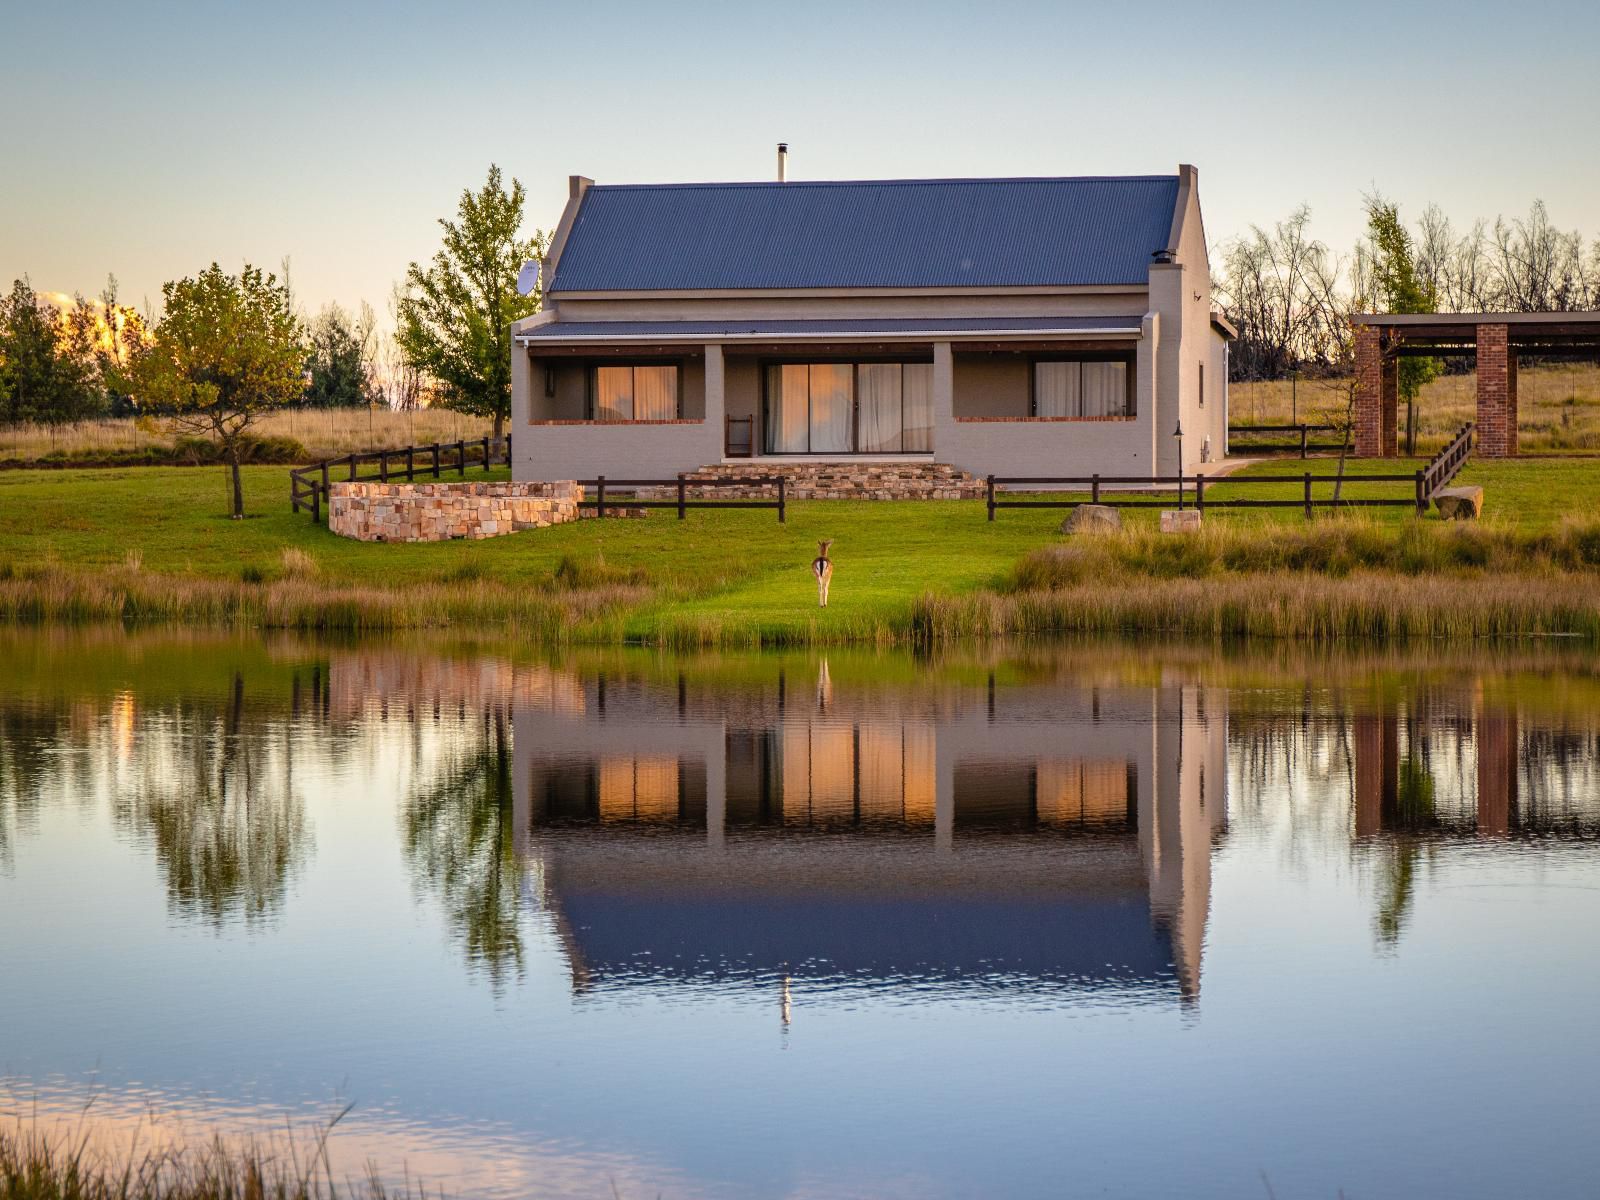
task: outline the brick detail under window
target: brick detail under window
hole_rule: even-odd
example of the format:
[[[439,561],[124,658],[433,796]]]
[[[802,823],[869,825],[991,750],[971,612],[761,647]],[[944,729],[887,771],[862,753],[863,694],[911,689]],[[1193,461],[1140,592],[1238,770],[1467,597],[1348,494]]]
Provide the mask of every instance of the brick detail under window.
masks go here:
[[[1088,416],[1082,417],[1062,416],[958,416],[953,419],[959,423],[1068,423],[1073,424],[1096,423],[1128,423],[1138,419],[1133,416]]]
[[[579,419],[549,419],[533,420],[527,423],[532,426],[594,426],[617,427],[677,425],[704,425],[703,419],[685,418],[669,419],[621,420]]]

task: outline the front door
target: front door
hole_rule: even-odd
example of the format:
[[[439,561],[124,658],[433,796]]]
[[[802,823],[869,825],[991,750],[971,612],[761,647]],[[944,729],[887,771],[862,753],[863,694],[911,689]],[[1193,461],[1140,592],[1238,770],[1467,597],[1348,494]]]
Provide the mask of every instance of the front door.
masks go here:
[[[829,362],[772,364],[765,369],[763,405],[764,452],[768,454],[879,454],[926,453],[932,450],[932,366],[928,363],[851,363]]]

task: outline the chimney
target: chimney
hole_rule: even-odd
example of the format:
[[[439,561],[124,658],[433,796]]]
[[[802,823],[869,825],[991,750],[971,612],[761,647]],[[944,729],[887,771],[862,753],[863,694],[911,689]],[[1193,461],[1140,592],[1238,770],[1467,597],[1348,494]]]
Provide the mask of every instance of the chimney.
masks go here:
[[[788,146],[786,142],[780,142],[777,146],[777,182],[786,182],[786,168],[788,152]]]

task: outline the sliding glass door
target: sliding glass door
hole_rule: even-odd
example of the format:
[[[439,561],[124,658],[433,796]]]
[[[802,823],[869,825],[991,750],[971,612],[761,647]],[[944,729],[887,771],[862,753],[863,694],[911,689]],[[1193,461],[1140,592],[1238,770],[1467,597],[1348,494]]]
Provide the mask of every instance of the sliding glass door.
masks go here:
[[[932,450],[932,366],[926,363],[816,363],[808,364],[775,364],[767,367],[765,382],[765,453],[773,454],[920,453]]]

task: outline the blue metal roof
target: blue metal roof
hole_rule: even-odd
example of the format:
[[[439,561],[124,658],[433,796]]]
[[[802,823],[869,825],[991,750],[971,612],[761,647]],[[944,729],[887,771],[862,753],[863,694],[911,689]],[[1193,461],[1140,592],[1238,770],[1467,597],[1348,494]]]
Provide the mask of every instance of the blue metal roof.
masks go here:
[[[1153,253],[1166,248],[1179,189],[1175,176],[659,185],[592,185],[585,193],[549,289],[553,292],[814,288],[1144,285]]]
[[[520,340],[535,341],[648,339],[685,340],[772,336],[944,335],[970,333],[1139,333],[1141,322],[1139,315],[1093,316],[1028,316],[831,319],[556,322],[538,326],[518,335]]]

